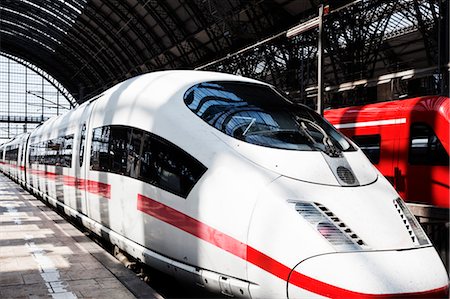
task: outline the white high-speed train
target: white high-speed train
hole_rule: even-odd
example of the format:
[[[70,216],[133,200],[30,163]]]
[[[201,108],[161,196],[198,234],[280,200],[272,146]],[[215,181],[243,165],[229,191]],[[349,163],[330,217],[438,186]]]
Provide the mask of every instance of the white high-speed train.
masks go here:
[[[21,135],[0,147],[2,171],[67,214],[80,219],[85,226],[144,263],[182,279],[226,295],[249,298],[423,298],[448,296],[448,278],[444,266],[423,230],[390,184],[375,169],[356,145],[341,135],[319,115],[304,106],[293,104],[271,86],[255,80],[219,73],[192,71],[165,71],[142,75],[123,82],[66,114],[49,120],[29,134]]]

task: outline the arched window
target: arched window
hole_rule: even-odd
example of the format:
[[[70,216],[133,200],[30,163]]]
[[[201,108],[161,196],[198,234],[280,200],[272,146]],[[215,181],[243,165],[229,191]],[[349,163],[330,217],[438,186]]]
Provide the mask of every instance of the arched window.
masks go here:
[[[71,109],[74,100],[66,90],[54,79],[39,68],[11,55],[2,53],[0,56],[0,144],[18,134],[32,130],[42,122],[53,116],[61,114]]]

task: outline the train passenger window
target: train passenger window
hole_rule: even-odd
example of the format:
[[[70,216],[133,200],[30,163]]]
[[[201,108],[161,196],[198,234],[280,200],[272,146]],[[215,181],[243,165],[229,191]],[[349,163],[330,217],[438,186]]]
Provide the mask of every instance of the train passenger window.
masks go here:
[[[121,126],[107,126],[94,129],[93,135],[91,155],[91,170],[104,171],[135,177],[137,176],[137,165],[140,146],[141,133],[137,130]]]
[[[34,160],[36,156],[36,152],[35,154],[36,148],[34,142],[34,138],[30,138],[29,143],[29,157],[28,161],[30,165],[31,164],[35,162]]]
[[[36,142],[31,143],[34,139],[30,141],[30,151],[29,162],[32,163],[65,167],[71,167],[72,159],[73,138],[73,134],[62,136],[53,139],[35,143]]]
[[[108,126],[97,128],[93,130],[92,144],[91,147],[91,169],[98,171],[111,171],[111,164],[109,152],[108,148],[109,144],[110,132],[110,127]]]
[[[117,173],[122,174],[126,174],[127,167],[128,149],[128,145],[130,141],[131,135],[131,130],[126,128],[120,127],[111,127],[111,130],[109,144],[109,154],[111,157],[111,171]]]
[[[409,158],[409,163],[412,165],[431,165],[435,166],[439,165],[444,166],[449,166],[449,155],[446,151],[442,144],[431,127],[426,124],[420,123],[414,123],[411,127],[410,135]]]
[[[380,137],[379,133],[374,135],[361,135],[353,136],[352,139],[361,149],[368,158],[373,164],[378,164],[380,160]]]
[[[59,151],[58,156],[59,154],[59,160],[60,166],[65,167],[71,167],[72,162],[73,144],[74,136],[72,133],[71,135],[67,135],[59,138],[63,139],[62,140],[62,144]]]
[[[138,129],[130,129],[131,139],[128,145],[126,173],[129,176],[133,178],[138,178],[140,175],[141,162],[140,159],[140,154],[142,151],[144,132]]]
[[[11,145],[13,146],[8,146],[6,147],[5,158],[6,161],[15,162],[17,162],[18,156],[18,145]]]
[[[151,134],[145,132],[145,137],[141,159],[141,179],[154,185],[185,198],[186,198],[190,191],[206,170],[206,167],[204,166],[194,158],[184,151],[168,141]]]
[[[190,191],[206,170],[206,167],[184,151],[168,141],[148,132],[133,128],[121,126],[107,126],[94,129],[93,135],[91,157],[91,170],[111,172],[138,179],[151,184],[182,197],[186,198]]]
[[[230,136],[248,143],[266,147],[304,151],[322,151],[329,153],[339,151],[351,151],[355,150],[348,141],[327,122],[316,113],[307,107],[291,102],[271,87],[266,85],[240,82],[205,82],[194,86],[187,90],[184,96],[184,100],[189,109],[211,126]]]

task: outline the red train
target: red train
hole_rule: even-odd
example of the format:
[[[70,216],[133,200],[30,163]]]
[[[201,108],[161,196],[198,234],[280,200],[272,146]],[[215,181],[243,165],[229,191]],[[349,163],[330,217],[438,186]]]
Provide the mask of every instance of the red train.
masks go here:
[[[329,110],[325,112],[325,116],[333,125],[359,145],[369,159],[393,185],[405,200],[449,209],[449,104],[449,98],[440,96],[427,96],[423,97]]]

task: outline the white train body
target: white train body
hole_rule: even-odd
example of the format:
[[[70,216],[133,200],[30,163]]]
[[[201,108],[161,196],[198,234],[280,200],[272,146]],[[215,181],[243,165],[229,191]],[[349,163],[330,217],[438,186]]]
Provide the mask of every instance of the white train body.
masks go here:
[[[376,170],[356,146],[342,137],[306,108],[283,103],[302,112],[293,116],[301,132],[273,130],[266,123],[274,121],[276,115],[267,116],[261,107],[241,104],[240,97],[272,96],[282,98],[266,84],[246,78],[217,73],[189,71],[168,71],[143,75],[123,82],[105,92],[94,101],[89,101],[64,115],[49,120],[29,134],[0,146],[1,169],[52,204],[63,208],[65,213],[80,219],[84,225],[143,262],[182,279],[231,296],[250,298],[284,298],[417,297],[444,296],[448,291],[448,277],[440,259],[428,239],[389,183]],[[18,145],[22,151],[18,164],[6,158],[12,145]],[[307,140],[308,146],[292,144],[284,145],[280,140]],[[262,123],[266,124],[266,130],[255,130]],[[348,147],[339,149],[338,141]]]

